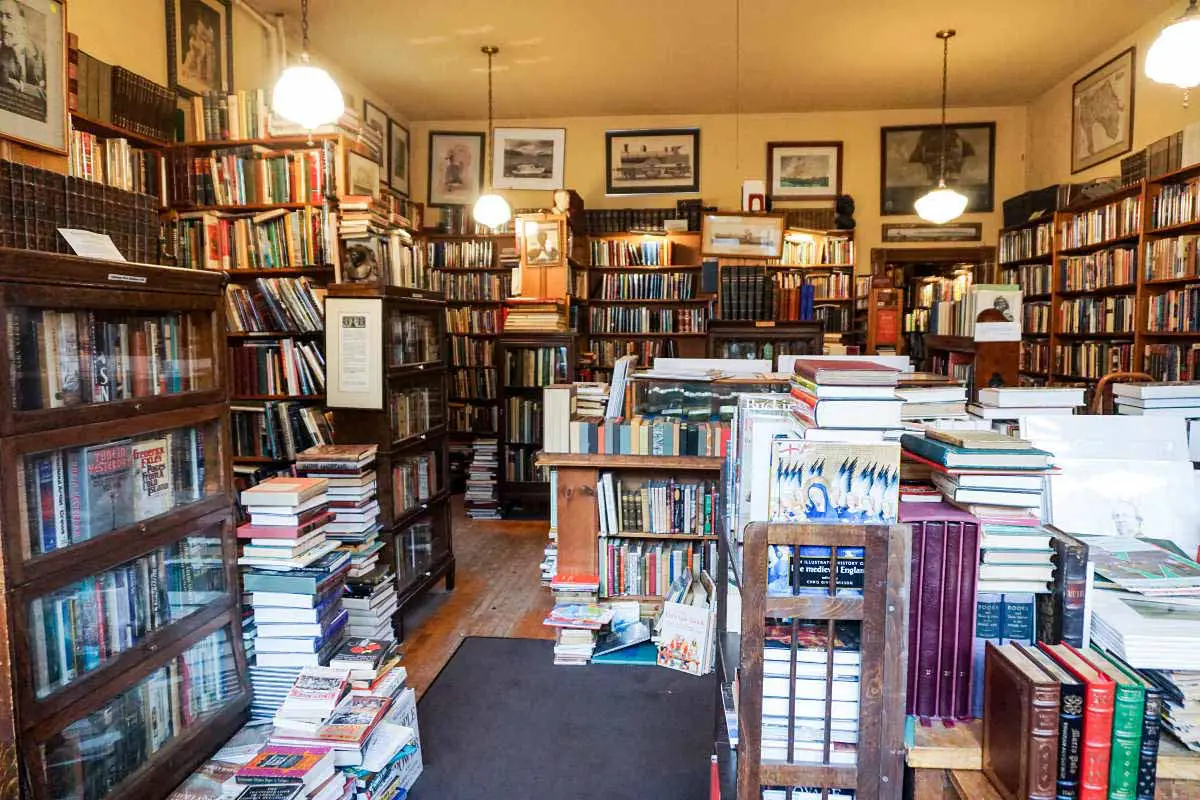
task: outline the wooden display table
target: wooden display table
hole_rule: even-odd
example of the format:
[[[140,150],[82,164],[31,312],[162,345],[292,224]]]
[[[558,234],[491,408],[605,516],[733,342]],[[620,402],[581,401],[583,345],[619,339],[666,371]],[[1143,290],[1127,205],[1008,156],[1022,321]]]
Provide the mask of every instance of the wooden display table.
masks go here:
[[[997,800],[1001,797],[992,787],[982,772],[981,721],[974,720],[947,728],[938,722],[928,727],[917,724],[910,716],[906,733],[906,763],[912,770],[913,800]],[[1200,754],[1188,751],[1164,729],[1161,740],[1158,761],[1156,800],[1194,800],[1200,796]]]

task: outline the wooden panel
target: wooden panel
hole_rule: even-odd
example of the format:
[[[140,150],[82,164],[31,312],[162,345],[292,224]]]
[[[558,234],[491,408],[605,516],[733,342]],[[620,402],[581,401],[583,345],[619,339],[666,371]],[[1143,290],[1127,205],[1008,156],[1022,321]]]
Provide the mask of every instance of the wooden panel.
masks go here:
[[[599,473],[598,469],[583,467],[558,467],[557,472],[557,510],[558,566],[559,573],[565,575],[598,575],[597,532],[599,528],[599,517],[596,489]]]
[[[843,546],[862,547],[866,545],[868,536],[861,529],[849,526],[821,524],[801,525],[771,524],[767,526],[767,542],[771,544],[829,546]]]
[[[720,471],[723,461],[722,457],[689,456],[623,455],[548,453],[542,451],[537,454],[537,463],[542,466],[555,467],[583,467],[599,469],[635,468],[649,470],[676,471],[680,470],[699,471]]]
[[[864,607],[862,598],[848,597],[768,597],[765,603],[765,611],[768,616],[829,619],[838,620],[864,620]]]
[[[956,723],[949,727],[939,724],[926,726],[917,722],[914,727],[913,743],[907,748],[906,760],[909,767],[931,769],[982,770],[982,726],[980,720],[968,720]]]
[[[790,764],[775,762],[764,762],[759,767],[759,780],[763,786],[826,786],[832,788],[855,789],[857,768],[851,766],[833,766]]]
[[[883,699],[881,710],[881,726],[880,781],[885,795],[894,793],[897,797],[903,784],[904,762],[905,701],[907,686],[908,660],[908,625],[910,596],[911,528],[905,524],[890,527],[886,579],[886,601],[885,605]]]
[[[950,773],[950,781],[954,789],[963,800],[1003,800],[1002,796],[996,791],[982,772],[961,770],[957,770]]]

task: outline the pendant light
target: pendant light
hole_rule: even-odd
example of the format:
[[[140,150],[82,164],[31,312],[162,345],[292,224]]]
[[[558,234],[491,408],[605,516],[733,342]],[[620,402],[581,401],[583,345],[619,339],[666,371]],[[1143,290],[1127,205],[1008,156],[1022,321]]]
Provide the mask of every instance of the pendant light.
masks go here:
[[[494,141],[493,120],[493,57],[500,51],[496,46],[485,46],[480,49],[488,58],[488,138],[486,144],[485,169],[485,190],[478,198],[473,208],[473,218],[479,224],[495,229],[507,223],[512,217],[511,207],[503,197],[492,190],[492,160],[491,155]]]
[[[272,109],[275,114],[299,125],[311,132],[319,127],[336,122],[342,115],[345,109],[343,96],[335,81],[325,70],[310,63],[309,52],[308,0],[301,0],[302,34],[302,48],[299,64],[286,68],[280,76],[274,87],[272,95]]]
[[[927,193],[915,202],[915,211],[922,219],[935,224],[943,224],[954,220],[964,212],[969,199],[964,195],[946,186],[945,177],[947,134],[946,120],[948,69],[948,47],[949,39],[956,35],[956,31],[951,29],[937,32],[936,36],[943,41],[943,69],[942,82],[939,179],[937,188]]]
[[[1187,9],[1181,17],[1163,29],[1148,51],[1145,64],[1145,73],[1148,78],[1159,83],[1174,85],[1185,90],[1184,107],[1188,105],[1189,90],[1200,85],[1200,59],[1196,56],[1200,48],[1200,10],[1197,6],[1197,0],[1190,0]]]

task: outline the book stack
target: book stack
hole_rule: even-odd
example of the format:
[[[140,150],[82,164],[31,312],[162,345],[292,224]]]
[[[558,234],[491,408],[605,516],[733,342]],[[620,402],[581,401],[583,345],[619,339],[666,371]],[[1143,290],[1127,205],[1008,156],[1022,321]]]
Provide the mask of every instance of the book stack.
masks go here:
[[[1177,381],[1162,383],[1138,384],[1115,383],[1112,387],[1116,413],[1126,415],[1149,416],[1177,416],[1187,419],[1188,439],[1190,457],[1193,462],[1200,461],[1200,395],[1200,381]]]
[[[937,373],[915,372],[902,374],[898,381],[895,394],[904,400],[900,413],[902,422],[909,423],[926,420],[945,419],[967,419],[966,406],[966,389],[957,381]]]
[[[548,332],[563,333],[570,329],[568,313],[566,305],[555,301],[532,301],[510,298],[504,325],[504,333],[537,332]]]
[[[967,410],[972,417],[989,421],[998,432],[1005,433],[1015,432],[1020,417],[1035,415],[1072,415],[1077,407],[1084,405],[1084,389],[1076,387],[1001,387],[979,389],[978,401],[968,405]]]
[[[465,505],[468,516],[473,519],[500,519],[500,510],[496,492],[498,463],[498,440],[494,438],[477,438],[473,440],[471,461],[468,467],[465,498]]]
[[[391,642],[395,640],[392,619],[399,603],[394,571],[380,567],[371,573],[360,578],[347,578],[342,603],[348,614],[348,634],[354,637],[362,637]]]
[[[376,570],[383,544],[379,539],[381,527],[379,520],[380,510],[376,494],[376,479],[375,466],[377,449],[375,445],[317,445],[296,455],[296,470],[299,475],[326,481],[328,506],[333,518],[325,528],[327,539],[340,543],[340,549],[350,554],[351,560],[349,579],[361,578]]]
[[[804,428],[803,437],[811,441],[866,443],[894,441],[902,435],[901,410],[904,402],[896,393],[899,371],[876,363],[850,360],[800,358],[796,360],[791,383],[792,411]]]
[[[292,746],[270,743],[235,773],[234,784],[243,787],[236,800],[292,800],[297,797],[311,800],[343,800],[349,778],[336,770],[334,749],[323,746]]]
[[[554,664],[580,665],[589,663],[596,641],[596,632],[612,620],[613,612],[610,608],[597,605],[599,582],[598,576],[556,575],[550,584],[555,600],[555,605],[543,623],[557,630]]]

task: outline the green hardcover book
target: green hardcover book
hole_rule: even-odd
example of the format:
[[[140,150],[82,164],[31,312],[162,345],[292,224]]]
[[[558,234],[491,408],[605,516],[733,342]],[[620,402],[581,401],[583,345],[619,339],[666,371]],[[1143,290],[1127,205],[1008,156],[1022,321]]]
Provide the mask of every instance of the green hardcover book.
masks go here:
[[[1095,667],[1114,681],[1116,685],[1109,778],[1109,800],[1136,800],[1145,699],[1145,687],[1097,650],[1091,648],[1083,654]]]

